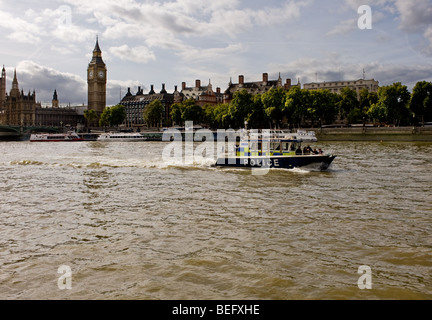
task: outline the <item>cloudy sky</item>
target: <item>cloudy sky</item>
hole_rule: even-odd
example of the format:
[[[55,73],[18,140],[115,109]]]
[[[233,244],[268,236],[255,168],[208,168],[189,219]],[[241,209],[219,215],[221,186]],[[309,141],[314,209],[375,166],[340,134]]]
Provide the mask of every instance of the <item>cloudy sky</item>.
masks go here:
[[[259,81],[264,73],[268,73],[270,79],[277,79],[279,72],[284,81],[288,78],[304,83],[318,81],[355,80],[363,77],[363,69],[367,79],[374,78],[383,86],[400,81],[411,89],[418,80],[432,81],[432,0],[285,0],[142,0],[50,0],[46,1],[0,0],[0,65],[5,64],[8,80],[6,90],[10,90],[13,72],[16,67],[20,86],[25,92],[36,90],[37,101],[50,102],[55,88],[62,104],[87,104],[86,70],[98,35],[103,57],[108,69],[108,83],[107,104],[117,104],[130,86],[134,93],[139,85],[148,91],[153,83],[155,90],[160,90],[163,82],[170,93],[184,81],[192,87],[198,78],[206,85],[210,80],[213,86],[225,90],[231,77],[237,83],[239,75],[244,75],[246,81]],[[358,8],[363,5],[371,6],[371,14]]]

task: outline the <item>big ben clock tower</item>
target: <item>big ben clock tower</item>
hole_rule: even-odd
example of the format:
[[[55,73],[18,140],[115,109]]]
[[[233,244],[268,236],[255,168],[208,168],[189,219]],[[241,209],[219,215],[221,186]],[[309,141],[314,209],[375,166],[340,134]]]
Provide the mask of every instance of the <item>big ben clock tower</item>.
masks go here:
[[[97,38],[95,47],[93,51],[93,56],[91,61],[89,64],[87,72],[88,94],[88,110],[95,110],[98,116],[100,116],[106,106],[106,93],[107,73],[107,69],[105,64],[102,59],[102,54],[98,42]]]

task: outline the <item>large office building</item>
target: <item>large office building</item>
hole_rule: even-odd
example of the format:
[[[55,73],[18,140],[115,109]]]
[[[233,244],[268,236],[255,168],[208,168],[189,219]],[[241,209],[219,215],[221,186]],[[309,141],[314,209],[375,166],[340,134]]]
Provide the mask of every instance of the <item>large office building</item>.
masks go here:
[[[160,100],[164,108],[163,117],[167,125],[169,123],[171,107],[175,100],[176,95],[178,100],[180,96],[176,86],[174,93],[168,93],[165,88],[165,84],[162,84],[162,88],[159,93],[154,90],[154,85],[151,85],[151,89],[148,93],[144,93],[144,91],[140,86],[135,94],[131,94],[131,88],[129,88],[125,96],[121,100],[120,104],[124,106],[126,110],[126,118],[125,122],[126,127],[141,127],[145,126],[143,114],[145,109],[152,101],[156,100]]]
[[[183,100],[194,99],[196,102],[196,104],[202,107],[206,105],[215,105],[223,103],[223,95],[221,92],[220,88],[216,88],[216,91],[214,91],[210,80],[207,86],[201,86],[201,80],[195,80],[195,86],[189,87],[186,86],[186,82],[182,82],[182,89],[180,93]]]
[[[379,87],[379,82],[372,79],[368,80],[364,79],[360,79],[358,80],[338,81],[326,82],[322,82],[304,83],[304,89],[311,90],[316,90],[323,89],[328,90],[334,93],[340,94],[341,90],[347,87],[357,92],[358,97],[361,90],[366,89],[370,92],[377,92]]]
[[[227,88],[223,95],[223,103],[229,103],[233,99],[234,93],[238,91],[245,90],[249,93],[253,95],[258,94],[263,94],[273,88],[282,88],[288,92],[293,86],[290,79],[287,79],[284,85],[280,73],[277,80],[269,80],[268,73],[263,73],[261,81],[245,82],[244,75],[239,75],[238,83],[233,83],[231,79]],[[300,82],[298,82],[297,86],[300,86]]]

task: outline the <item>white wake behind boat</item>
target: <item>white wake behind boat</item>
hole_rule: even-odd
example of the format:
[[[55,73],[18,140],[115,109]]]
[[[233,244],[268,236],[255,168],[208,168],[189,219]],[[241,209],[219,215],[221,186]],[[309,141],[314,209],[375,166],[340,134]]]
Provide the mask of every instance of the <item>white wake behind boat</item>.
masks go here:
[[[97,141],[113,141],[126,142],[141,141],[145,141],[148,139],[139,133],[102,133],[97,139]]]

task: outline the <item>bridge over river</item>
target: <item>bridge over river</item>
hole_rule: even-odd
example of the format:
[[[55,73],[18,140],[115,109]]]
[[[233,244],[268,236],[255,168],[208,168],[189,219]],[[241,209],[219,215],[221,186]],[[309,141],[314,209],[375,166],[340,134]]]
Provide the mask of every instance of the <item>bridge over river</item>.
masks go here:
[[[20,140],[24,139],[28,136],[33,132],[50,132],[55,133],[64,131],[63,128],[56,127],[34,126],[18,126],[0,125],[0,140]]]

